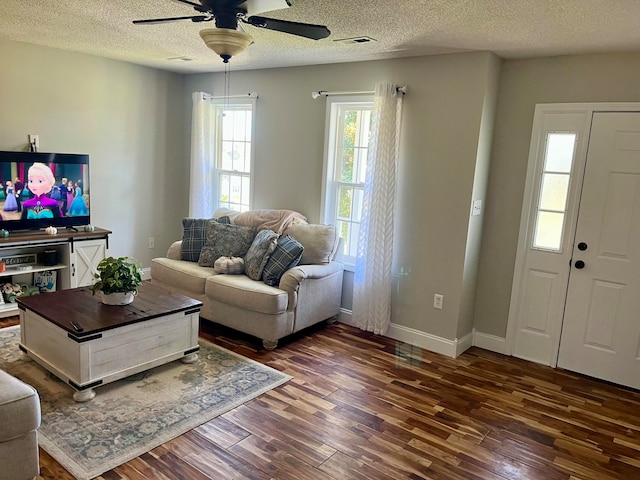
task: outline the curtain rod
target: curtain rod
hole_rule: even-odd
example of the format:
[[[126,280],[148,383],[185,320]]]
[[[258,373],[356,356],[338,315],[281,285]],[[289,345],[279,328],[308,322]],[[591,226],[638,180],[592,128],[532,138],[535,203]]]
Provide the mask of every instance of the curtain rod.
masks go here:
[[[320,91],[315,91],[311,94],[313,99],[316,99],[322,96],[341,95],[371,94],[375,94],[375,91],[328,91],[318,90]],[[407,85],[401,86],[396,87],[396,92],[403,94],[403,95],[407,93]]]
[[[258,93],[256,92],[249,92],[246,94],[233,95],[225,96],[214,96],[209,94],[203,93],[203,99],[217,99],[238,98],[244,98],[248,97],[253,98],[259,98]]]

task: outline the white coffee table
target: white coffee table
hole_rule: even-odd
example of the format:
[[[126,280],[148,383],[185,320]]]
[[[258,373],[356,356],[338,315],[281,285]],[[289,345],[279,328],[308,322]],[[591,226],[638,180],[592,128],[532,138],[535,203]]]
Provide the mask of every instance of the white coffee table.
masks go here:
[[[195,362],[199,348],[198,342],[199,312],[202,306],[200,301],[170,292],[148,282],[144,282],[132,304],[124,306],[103,305],[98,296],[93,296],[90,288],[85,287],[19,298],[21,337],[20,348],[34,360],[76,390],[72,398],[79,402],[88,401],[95,397],[95,388],[139,372],[179,359],[186,363]],[[75,321],[83,330],[79,332],[73,325]]]

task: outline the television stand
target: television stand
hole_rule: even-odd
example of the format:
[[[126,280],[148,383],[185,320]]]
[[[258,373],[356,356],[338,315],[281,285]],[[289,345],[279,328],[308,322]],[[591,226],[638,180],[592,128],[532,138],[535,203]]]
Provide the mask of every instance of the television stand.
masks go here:
[[[75,227],[71,226],[67,226],[66,229],[69,230],[73,231],[74,232],[78,232],[78,229]]]
[[[44,230],[11,232],[9,237],[0,238],[0,262],[5,262],[5,271],[0,272],[0,285],[7,283],[21,283],[33,285],[33,273],[48,271],[56,271],[56,291],[91,285],[93,281],[93,275],[97,270],[97,264],[108,255],[108,238],[112,231],[96,228],[93,232],[89,232],[67,229],[59,231],[56,235],[49,235]],[[5,303],[0,303],[0,318],[19,314],[17,303]],[[58,261],[53,265],[44,265],[45,250],[49,259],[54,251]]]

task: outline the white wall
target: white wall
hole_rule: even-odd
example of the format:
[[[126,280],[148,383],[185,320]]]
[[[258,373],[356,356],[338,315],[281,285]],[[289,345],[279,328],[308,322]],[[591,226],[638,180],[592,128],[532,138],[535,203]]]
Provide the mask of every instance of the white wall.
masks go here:
[[[40,151],[86,153],[90,155],[91,218],[94,225],[114,231],[110,241],[111,255],[130,255],[148,267],[152,258],[164,254],[171,240],[181,235],[180,217],[187,208],[188,160],[184,160],[183,103],[183,76],[116,61],[22,43],[0,40],[0,57],[2,64],[0,75],[0,150],[26,150],[28,134],[38,134],[40,138]],[[148,236],[155,236],[156,248],[148,249]]]

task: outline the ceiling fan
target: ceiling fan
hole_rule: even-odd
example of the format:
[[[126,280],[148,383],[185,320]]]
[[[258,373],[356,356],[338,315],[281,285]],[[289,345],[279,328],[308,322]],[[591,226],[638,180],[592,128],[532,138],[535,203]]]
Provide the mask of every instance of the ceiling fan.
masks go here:
[[[188,0],[172,0],[190,6],[199,14],[187,16],[140,20],[133,20],[135,25],[154,24],[185,20],[189,20],[195,23],[214,21],[217,28],[200,31],[201,36],[207,45],[222,57],[225,64],[234,55],[244,50],[252,41],[251,37],[239,28],[239,22],[253,26],[295,35],[315,40],[325,38],[330,35],[330,31],[326,26],[275,19],[256,15],[260,13],[290,7],[291,3],[287,0],[202,0],[198,3]],[[226,45],[230,48],[221,48]]]

